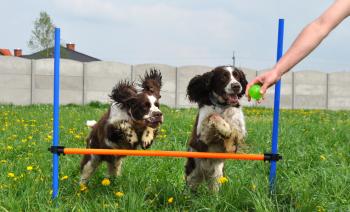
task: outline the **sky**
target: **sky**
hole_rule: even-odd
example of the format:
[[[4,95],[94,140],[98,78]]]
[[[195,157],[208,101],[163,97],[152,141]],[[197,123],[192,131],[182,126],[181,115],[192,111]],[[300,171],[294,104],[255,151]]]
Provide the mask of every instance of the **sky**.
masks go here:
[[[47,11],[56,27],[61,27],[61,37],[63,42],[76,44],[76,51],[107,61],[113,61],[130,64],[158,63],[176,66],[195,65],[204,65],[213,66],[232,64],[232,56],[235,51],[236,66],[262,70],[273,66],[276,60],[277,30],[278,18],[285,18],[284,51],[288,48],[299,33],[307,24],[319,16],[333,1],[329,0],[230,0],[181,0],[171,1],[149,0],[33,0],[29,1],[17,0],[0,0],[1,17],[0,22],[0,48],[6,48],[10,49],[21,48],[24,54],[29,54],[33,52],[27,45],[36,19],[41,11]],[[325,72],[350,71],[350,18],[348,18],[332,32],[316,50],[292,70],[316,70]]]

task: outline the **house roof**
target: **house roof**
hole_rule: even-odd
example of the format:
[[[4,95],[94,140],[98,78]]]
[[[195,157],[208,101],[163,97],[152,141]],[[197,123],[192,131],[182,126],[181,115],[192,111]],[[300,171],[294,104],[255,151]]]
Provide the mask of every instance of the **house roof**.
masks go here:
[[[12,54],[10,50],[8,49],[1,49],[0,47],[0,55],[7,56],[12,56]]]
[[[100,61],[100,59],[92,57],[87,55],[61,46],[60,50],[61,58],[69,59],[78,61],[83,62]],[[54,54],[54,48],[52,47],[53,48],[48,48],[48,49],[37,52],[30,55],[25,55],[21,56],[24,58],[31,59],[38,59],[49,58],[53,58]]]

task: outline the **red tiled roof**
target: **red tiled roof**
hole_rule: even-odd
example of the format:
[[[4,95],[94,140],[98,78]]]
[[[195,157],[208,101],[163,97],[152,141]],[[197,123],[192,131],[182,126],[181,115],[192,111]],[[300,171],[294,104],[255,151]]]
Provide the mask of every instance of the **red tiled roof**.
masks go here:
[[[1,49],[0,47],[0,55],[7,56],[12,56],[11,51],[8,49]]]

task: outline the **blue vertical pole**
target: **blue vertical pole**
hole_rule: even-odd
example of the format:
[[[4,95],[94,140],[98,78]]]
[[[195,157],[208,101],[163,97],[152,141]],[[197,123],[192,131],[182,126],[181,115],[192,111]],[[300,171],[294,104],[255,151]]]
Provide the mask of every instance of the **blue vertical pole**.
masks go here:
[[[277,154],[278,152],[278,133],[279,121],[280,99],[280,94],[281,80],[279,80],[275,85],[274,109],[273,123],[272,136],[272,151],[271,149],[272,154]],[[278,36],[277,53],[277,57],[276,61],[278,62],[281,57],[282,57],[283,51],[283,47],[284,25],[284,19],[279,19],[278,28]],[[270,187],[270,192],[273,192],[274,190],[276,174],[276,170],[277,166],[276,161],[272,160],[270,164],[270,173],[269,177]]]
[[[59,102],[60,80],[60,28],[55,28],[55,36],[54,57],[54,84],[53,115],[53,146],[58,146],[59,144]],[[53,170],[52,181],[53,179],[52,186],[52,198],[54,199],[58,196],[59,180],[58,181],[59,175],[59,155],[56,151],[56,153],[53,153]]]

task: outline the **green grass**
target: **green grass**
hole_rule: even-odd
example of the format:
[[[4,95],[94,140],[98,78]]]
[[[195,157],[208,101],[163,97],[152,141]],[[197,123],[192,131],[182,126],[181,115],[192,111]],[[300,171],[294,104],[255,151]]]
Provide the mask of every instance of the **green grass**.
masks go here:
[[[224,184],[218,194],[213,194],[207,190],[205,186],[200,187],[197,193],[192,193],[185,189],[184,178],[184,159],[147,157],[128,157],[124,160],[122,176],[111,180],[111,185],[107,186],[100,185],[106,170],[106,165],[101,166],[90,182],[87,191],[81,191],[78,184],[80,155],[60,156],[60,178],[67,176],[67,179],[61,179],[59,198],[55,201],[51,201],[51,154],[46,149],[51,145],[52,133],[52,107],[47,105],[22,106],[0,105],[0,211],[46,211],[50,210],[65,211],[112,211],[117,209],[121,211],[293,211],[350,211],[350,111],[298,110],[281,110],[279,151],[283,156],[283,160],[278,162],[276,195],[268,195],[268,182],[269,164],[259,161],[226,161],[225,172],[228,182]],[[85,125],[86,120],[98,119],[106,109],[106,105],[92,104],[88,106],[69,105],[61,107],[61,145],[68,147],[85,147],[84,137],[88,134],[89,130]],[[189,137],[196,111],[195,109],[176,110],[162,107],[165,117],[165,122],[162,127],[162,132],[151,149],[170,150],[186,150],[186,142]],[[248,108],[245,110],[248,133],[246,153],[262,153],[270,150],[272,117],[272,109]],[[123,196],[119,197],[114,194],[123,191]],[[173,203],[167,202],[172,197]]]

